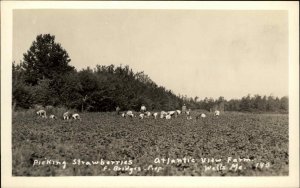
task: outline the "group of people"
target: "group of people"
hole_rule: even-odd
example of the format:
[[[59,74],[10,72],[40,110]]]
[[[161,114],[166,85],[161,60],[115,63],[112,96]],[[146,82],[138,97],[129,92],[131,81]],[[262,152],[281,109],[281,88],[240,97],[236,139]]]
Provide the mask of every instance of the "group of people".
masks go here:
[[[77,113],[71,113],[68,111],[63,114],[63,119],[66,120],[73,119],[77,120],[81,120],[80,115]],[[42,117],[43,118],[47,118],[47,114],[46,111],[41,109],[42,110],[39,110],[36,112],[38,116]],[[50,114],[49,117],[51,119],[57,119],[57,118],[54,114]]]
[[[186,105],[184,103],[181,110],[166,111],[156,112],[151,113],[151,112],[147,110],[145,105],[141,105],[140,112],[138,115],[139,118],[141,119],[153,117],[154,119],[158,119],[157,118],[160,113],[160,118],[171,119],[172,117],[176,117],[182,114],[185,114],[188,120],[192,119],[191,110],[192,109],[187,109]],[[72,119],[81,120],[80,115],[77,113],[71,113],[68,111],[63,114],[63,119],[66,120]],[[132,118],[137,116],[136,114],[129,110],[130,111],[124,112],[120,115],[123,117],[130,117]],[[45,110],[37,110],[37,115],[43,118],[47,118],[47,115]],[[206,118],[206,114],[205,113],[201,113],[196,116],[196,119],[202,118]],[[118,105],[116,108],[116,112],[119,116],[121,112],[121,109]],[[216,110],[214,113],[215,117],[220,115],[220,111]],[[54,115],[52,114],[48,117],[51,119],[56,119],[58,118]]]
[[[181,114],[185,114],[187,119],[190,120],[192,119],[191,110],[192,109],[187,109],[186,105],[184,103],[181,110],[166,111],[156,112],[151,113],[150,111],[147,111],[147,109],[145,105],[141,105],[140,111],[139,114],[134,114],[131,110],[124,112],[121,113],[121,110],[119,106],[116,107],[116,111],[117,115],[120,115],[120,112],[122,117],[129,117],[133,118],[134,117],[138,117],[141,119],[153,117],[155,119],[157,119],[157,117],[160,113],[160,118],[163,119],[163,118],[167,119],[171,119],[172,117],[176,117]],[[206,118],[206,114],[202,113],[196,116],[196,119],[201,118]],[[215,113],[216,116],[219,116],[221,112],[217,111]]]

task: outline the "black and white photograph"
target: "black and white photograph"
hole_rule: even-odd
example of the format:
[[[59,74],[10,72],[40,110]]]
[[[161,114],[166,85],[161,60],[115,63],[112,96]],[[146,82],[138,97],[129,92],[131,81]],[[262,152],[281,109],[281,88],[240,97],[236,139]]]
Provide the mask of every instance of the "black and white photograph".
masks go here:
[[[12,28],[1,45],[2,55],[9,57],[1,61],[1,130],[5,145],[9,154],[0,153],[7,161],[9,179],[26,178],[89,178],[112,178],[112,182],[120,180],[116,176],[128,177],[133,187],[135,179],[149,177],[154,180],[164,177],[197,178],[198,182],[206,178],[216,178],[215,186],[222,187],[218,178],[231,177],[285,179],[271,187],[297,187],[299,180],[291,179],[299,174],[299,161],[293,157],[299,157],[299,90],[295,83],[299,84],[299,63],[295,57],[299,41],[298,34],[300,25],[291,26],[299,13],[298,2],[275,3],[266,8],[213,8],[203,9],[200,2],[194,7],[182,2],[184,8],[167,3],[163,4],[155,3],[149,9],[146,2],[123,2],[118,5],[111,2],[98,2],[82,8],[78,4],[48,5],[36,2],[22,8],[23,2],[0,4],[10,9],[7,19],[1,15],[2,34],[6,26]],[[176,187],[175,179],[170,179],[169,186]],[[258,186],[272,185],[260,180]],[[6,187],[10,187],[12,182],[6,182]],[[230,186],[243,187],[240,183]],[[114,183],[118,187],[127,185]],[[28,182],[23,186],[35,185]],[[180,184],[193,187],[197,185]],[[50,187],[55,185],[45,184]]]

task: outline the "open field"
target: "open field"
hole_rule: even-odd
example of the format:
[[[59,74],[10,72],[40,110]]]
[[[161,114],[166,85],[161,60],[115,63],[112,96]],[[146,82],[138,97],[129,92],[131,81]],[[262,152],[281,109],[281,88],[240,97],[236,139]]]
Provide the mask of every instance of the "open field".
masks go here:
[[[60,119],[55,120],[36,117],[33,113],[25,112],[16,117],[13,113],[12,126],[12,164],[14,176],[75,176],[112,175],[173,176],[171,175],[214,176],[271,176],[288,175],[289,156],[288,151],[288,115],[276,114],[262,114],[224,113],[218,118],[210,114],[204,119],[196,120],[187,120],[183,115],[171,120],[161,119],[125,119],[112,113],[81,113],[82,121],[71,120],[67,121]]]

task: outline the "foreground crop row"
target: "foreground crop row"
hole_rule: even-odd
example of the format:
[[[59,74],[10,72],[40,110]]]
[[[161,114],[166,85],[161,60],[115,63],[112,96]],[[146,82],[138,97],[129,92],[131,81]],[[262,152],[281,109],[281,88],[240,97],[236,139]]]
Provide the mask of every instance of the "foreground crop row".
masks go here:
[[[13,176],[66,176],[115,175],[170,176],[177,175],[200,176],[232,176],[273,175],[288,175],[289,158],[288,153],[288,115],[228,113],[223,114],[218,118],[209,115],[206,119],[196,120],[187,120],[183,117],[169,120],[161,119],[127,119],[108,113],[83,113],[81,121],[68,121],[44,119],[28,114],[21,118],[13,117],[12,131]]]

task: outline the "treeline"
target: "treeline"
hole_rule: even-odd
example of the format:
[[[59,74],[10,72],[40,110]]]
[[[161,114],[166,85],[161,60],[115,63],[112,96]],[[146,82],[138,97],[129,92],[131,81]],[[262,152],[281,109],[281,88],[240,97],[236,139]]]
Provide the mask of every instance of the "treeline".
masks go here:
[[[273,95],[267,96],[262,96],[258,95],[250,96],[250,94],[240,99],[235,99],[227,100],[223,98],[225,97],[220,97],[216,100],[212,98],[207,98],[198,101],[197,98],[191,98],[187,100],[189,105],[194,109],[204,109],[208,111],[213,111],[217,109],[223,111],[230,111],[253,112],[271,112],[284,113],[288,113],[289,107],[289,101],[287,96],[282,97],[280,98],[272,96]]]
[[[60,44],[55,42],[55,36],[48,34],[38,35],[24,56],[23,60],[18,65],[13,61],[12,68],[12,85],[13,109],[26,109],[31,108],[35,105],[51,106],[72,108],[82,111],[113,111],[117,105],[123,110],[131,109],[138,110],[142,104],[146,105],[149,110],[167,110],[180,109],[183,104],[192,109],[202,109],[211,110],[216,109],[232,111],[247,111],[251,112],[256,111],[287,112],[288,108],[288,98],[284,97],[280,99],[271,96],[267,97],[262,97],[257,95],[253,97],[248,96],[238,100],[233,100],[227,101],[222,97],[216,100],[206,98],[202,101],[197,98],[188,98],[185,96],[178,96],[165,88],[157,85],[143,72],[134,73],[129,66],[118,66],[110,65],[108,66],[98,65],[94,68],[88,68],[78,71],[73,67],[69,65],[70,59],[66,50],[62,48]]]
[[[32,108],[35,104],[44,105],[59,106],[81,110],[94,111],[112,111],[118,106],[124,110],[131,109],[138,110],[142,104],[146,105],[149,109],[172,109],[179,108],[182,104],[182,100],[170,91],[162,87],[157,86],[147,75],[142,72],[134,73],[129,66],[103,66],[97,65],[95,69],[88,68],[78,71],[73,67],[69,65],[70,59],[66,50],[62,48],[60,44],[55,42],[55,36],[48,34],[38,35],[36,39],[24,55],[23,61],[17,64],[13,61],[12,70],[13,89],[12,93],[14,109],[23,108],[27,109]]]
[[[182,100],[175,95],[169,90],[158,86],[146,75],[142,72],[135,73],[127,66],[119,66],[115,67],[114,65],[106,66],[101,66],[99,65],[94,69],[87,68],[80,71],[73,70],[62,75],[56,75],[55,79],[45,78],[38,80],[36,84],[29,84],[24,72],[22,68],[22,64],[18,65],[13,64],[13,99],[14,105],[18,108],[29,108],[33,106],[33,104],[39,104],[45,106],[49,105],[56,106],[64,106],[68,108],[74,108],[79,110],[96,111],[113,111],[117,105],[124,110],[129,109],[138,110],[142,104],[146,105],[149,109],[177,109],[183,104]]]

